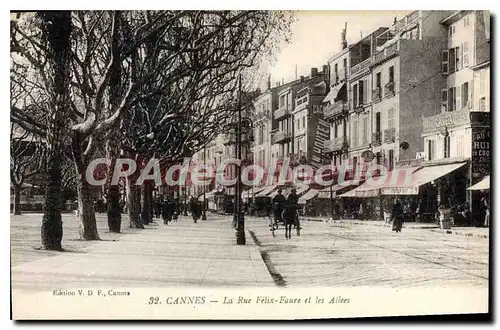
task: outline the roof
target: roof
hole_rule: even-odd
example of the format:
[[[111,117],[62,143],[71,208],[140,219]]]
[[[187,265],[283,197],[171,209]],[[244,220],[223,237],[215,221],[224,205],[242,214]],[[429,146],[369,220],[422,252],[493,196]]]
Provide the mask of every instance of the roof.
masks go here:
[[[451,24],[455,22],[462,17],[465,13],[465,11],[461,10],[457,11],[440,21],[441,24],[447,25]]]

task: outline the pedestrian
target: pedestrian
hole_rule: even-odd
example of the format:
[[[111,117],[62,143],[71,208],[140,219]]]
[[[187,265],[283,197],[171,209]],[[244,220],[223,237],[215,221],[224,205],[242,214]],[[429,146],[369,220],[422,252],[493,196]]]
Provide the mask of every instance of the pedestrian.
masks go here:
[[[363,220],[363,204],[361,201],[358,212],[358,216],[359,220]]]
[[[481,203],[484,209],[484,226],[487,227],[489,226],[490,218],[490,207],[488,199],[484,194],[481,200]]]
[[[398,198],[396,198],[393,203],[391,216],[393,221],[392,231],[396,231],[396,233],[397,233],[401,232],[403,221],[403,208],[401,202]]]

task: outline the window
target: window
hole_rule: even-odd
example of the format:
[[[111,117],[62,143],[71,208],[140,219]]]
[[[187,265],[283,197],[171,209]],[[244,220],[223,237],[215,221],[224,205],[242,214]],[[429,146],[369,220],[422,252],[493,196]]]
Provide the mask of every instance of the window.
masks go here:
[[[378,72],[376,75],[376,88],[379,88],[380,90],[381,86],[381,72]]]
[[[450,136],[447,134],[444,139],[444,158],[450,158]]]
[[[464,27],[468,26],[470,25],[469,16],[465,16],[463,20],[464,22]]]
[[[442,73],[444,74],[448,74],[449,72],[449,51],[447,50],[443,50],[442,53]]]
[[[388,119],[387,123],[388,129],[396,128],[395,127],[395,120],[394,115],[395,111],[394,108],[389,108],[387,113],[388,115]]]
[[[364,85],[363,81],[359,81],[359,99],[358,104],[360,105],[364,104]]]
[[[281,95],[283,96],[280,96],[279,101],[279,106],[280,108],[285,106],[286,102],[285,104],[285,95]]]
[[[381,154],[382,153],[378,152],[376,154],[376,161],[377,165],[381,165]]]
[[[392,82],[393,84],[394,80],[394,66],[390,66],[392,67],[389,67],[389,82]]]
[[[480,76],[480,80],[479,84],[480,94],[484,94],[485,90],[486,78],[486,72],[485,70],[481,70],[479,74]]]
[[[466,108],[468,105],[468,84],[467,82],[463,84],[462,85],[462,94],[461,98],[462,104],[462,108]]]
[[[427,155],[428,156],[427,159],[428,160],[430,161],[434,159],[434,140],[428,140]]]
[[[369,136],[369,118],[366,114],[363,118],[363,128],[362,126],[363,134],[363,142],[362,140],[363,145],[364,145],[368,144]]]
[[[479,110],[484,111],[486,110],[486,99],[485,97],[481,97],[479,101]]]
[[[334,138],[337,138],[338,136],[338,125],[336,122],[334,125]]]
[[[356,172],[357,168],[357,159],[358,161],[357,157],[353,157],[353,171]]]
[[[335,82],[338,83],[339,81],[338,69],[338,65],[336,62],[334,69],[335,67]]]
[[[357,147],[358,145],[358,122],[357,118],[354,118],[353,116],[352,125],[351,143],[353,147]]]
[[[455,72],[456,70],[456,50],[455,48],[451,48],[449,51],[449,72],[450,74]]]
[[[469,65],[469,61],[468,46],[468,42],[464,42],[462,45],[462,59],[463,67],[468,67]]]
[[[302,119],[302,127],[305,128],[306,126],[305,116],[303,116]]]
[[[347,60],[345,57],[343,60],[344,75],[344,79],[347,79]]]
[[[375,130],[378,134],[380,132],[381,128],[381,114],[382,113],[378,112],[376,114],[376,123]]]
[[[353,108],[356,108],[358,104],[358,84],[354,84],[353,89]]]
[[[457,109],[456,106],[456,88],[454,87],[448,89],[448,107],[449,111],[453,111]]]
[[[388,165],[389,169],[387,170],[391,171],[393,170],[394,164],[394,151],[395,150],[391,149],[389,151],[389,167]]]
[[[448,111],[448,91],[447,89],[443,89],[441,92],[441,106],[443,111]]]

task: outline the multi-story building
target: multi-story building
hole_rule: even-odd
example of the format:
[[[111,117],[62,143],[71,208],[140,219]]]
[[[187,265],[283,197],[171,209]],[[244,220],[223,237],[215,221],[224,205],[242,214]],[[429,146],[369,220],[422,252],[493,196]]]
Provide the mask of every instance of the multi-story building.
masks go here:
[[[461,166],[458,175],[454,175],[455,183],[460,176],[459,185],[452,185],[454,189],[452,196],[457,200],[472,199],[471,194],[467,194],[465,188],[475,183],[485,176],[490,174],[490,126],[489,105],[490,101],[489,82],[489,63],[490,59],[489,36],[489,12],[483,11],[456,11],[449,15],[440,22],[447,31],[447,39],[443,44],[441,71],[446,80],[446,86],[442,87],[440,110],[436,115],[423,117],[423,138],[426,164],[445,163],[459,163],[466,166]],[[448,195],[446,190],[441,195]],[[473,201],[472,205],[478,205]]]
[[[255,110],[253,118],[254,132],[254,141],[252,150],[254,156],[253,162],[258,165],[263,166],[264,170],[268,168],[271,161],[271,150],[272,110],[272,101],[273,94],[271,90],[270,81],[268,81],[267,90],[264,92],[254,100],[253,105]]]
[[[349,66],[350,54],[345,37],[347,29],[343,29],[342,36],[341,51],[330,58],[328,62],[330,75],[330,90],[323,102],[323,111],[324,119],[330,123],[330,138],[324,142],[324,156],[330,155],[334,165],[341,165],[343,159],[348,158],[349,122],[349,110],[348,89],[347,85],[349,76]]]

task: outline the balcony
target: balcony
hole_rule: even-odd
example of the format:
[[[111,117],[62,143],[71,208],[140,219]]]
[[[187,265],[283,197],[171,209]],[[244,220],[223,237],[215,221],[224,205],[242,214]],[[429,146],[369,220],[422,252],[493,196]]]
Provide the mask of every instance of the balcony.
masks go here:
[[[373,59],[369,58],[352,67],[350,72],[351,74],[351,76],[353,76],[358,73],[362,72],[363,70],[368,69],[372,62],[372,60]]]
[[[384,130],[384,143],[391,143],[395,141],[395,128],[392,128]]]
[[[277,121],[278,120],[285,117],[290,114],[290,109],[289,111],[288,106],[282,106],[274,112],[274,117]]]
[[[284,131],[277,131],[272,134],[272,138],[271,140],[272,144],[283,143],[290,141],[291,137],[291,136],[290,132]]]
[[[326,105],[323,111],[324,118],[326,119],[326,120],[335,118],[335,117],[343,115],[347,115],[349,110],[349,105],[350,104],[339,101],[332,104]]]
[[[379,63],[384,61],[398,54],[400,42],[401,41],[397,41],[397,42],[387,47],[374,55],[373,60],[373,65],[379,64]]]
[[[395,94],[395,83],[392,81],[391,81],[387,83],[384,88],[384,96],[387,97],[394,96]]]
[[[375,146],[380,146],[382,142],[382,136],[381,138],[382,133],[379,131],[377,132],[372,133],[372,145]]]
[[[348,148],[347,138],[343,137],[338,137],[330,140],[326,140],[324,143],[324,148],[328,150],[333,152],[335,151],[344,150]]]
[[[360,114],[360,113],[364,112],[364,108],[363,105],[359,104],[355,104],[354,107],[354,111],[356,114]]]
[[[375,102],[380,101],[382,96],[381,92],[381,88],[379,86],[372,91],[372,101]]]

